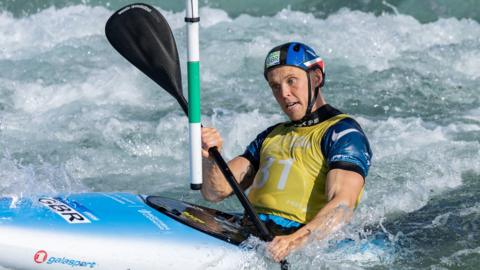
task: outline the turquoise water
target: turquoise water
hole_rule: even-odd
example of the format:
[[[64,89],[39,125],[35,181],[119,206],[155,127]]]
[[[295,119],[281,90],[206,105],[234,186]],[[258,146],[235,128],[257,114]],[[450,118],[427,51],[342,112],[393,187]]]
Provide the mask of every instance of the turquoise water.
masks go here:
[[[480,21],[480,11],[477,7],[479,3],[478,0],[425,0],[421,1],[413,0],[361,0],[357,1],[341,0],[310,1],[308,0],[265,0],[261,1],[251,0],[236,1],[226,0],[198,0],[200,7],[209,7],[221,9],[227,12],[230,16],[237,17],[243,14],[247,14],[255,16],[273,16],[283,9],[288,9],[305,12],[321,18],[325,18],[343,8],[373,13],[377,15],[384,13],[399,13],[413,16],[421,22],[430,22],[435,21],[440,18],[447,18],[454,17],[459,19],[464,18],[469,18]],[[115,10],[133,1],[121,0],[32,0],[28,1],[14,0],[5,0],[0,3],[1,8],[8,11],[17,16],[22,16],[35,13],[52,6],[59,8],[81,4],[91,6],[102,6]],[[184,10],[185,1],[171,0],[151,0],[142,2],[159,6],[166,10],[178,12]]]
[[[324,93],[329,103],[355,116],[365,129],[373,148],[374,158],[363,199],[352,223],[336,236],[357,239],[373,230],[384,230],[400,248],[394,255],[373,249],[348,253],[326,252],[323,243],[312,243],[289,258],[296,269],[475,269],[480,261],[480,33],[478,1],[314,1],[210,1],[201,1],[202,114],[204,123],[218,128],[225,139],[224,157],[230,158],[242,152],[244,147],[265,127],[284,119],[263,78],[262,65],[265,54],[271,47],[291,39],[310,43],[326,61],[327,81]],[[105,22],[114,10],[128,2],[124,1],[53,1],[1,1],[0,10],[0,195],[16,197],[45,193],[94,191],[124,191],[149,194],[160,194],[204,204],[199,194],[188,189],[187,120],[172,98],[129,64],[110,47],[103,33]],[[149,1],[165,13],[176,37],[182,62],[186,60],[183,1]],[[240,211],[240,206],[234,198],[215,206],[230,211]],[[245,262],[245,268],[264,269],[269,264]]]

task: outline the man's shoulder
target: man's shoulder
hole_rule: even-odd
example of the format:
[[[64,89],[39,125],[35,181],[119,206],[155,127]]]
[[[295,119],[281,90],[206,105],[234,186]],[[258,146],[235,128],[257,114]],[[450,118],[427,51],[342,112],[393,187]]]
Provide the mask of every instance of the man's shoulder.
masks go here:
[[[264,139],[265,138],[274,130],[277,128],[282,128],[285,124],[285,122],[281,122],[272,125],[268,127],[258,134],[257,137],[258,138],[260,137]]]
[[[339,143],[348,147],[352,145],[363,144],[368,144],[368,140],[361,126],[355,119],[350,116],[342,119],[331,126],[327,130],[322,139],[322,150],[324,153],[328,153],[330,148]]]
[[[372,156],[372,152],[367,138],[359,123],[352,118],[348,117],[341,120],[331,127],[330,127],[322,141],[322,152],[327,159],[330,169],[337,168],[353,171],[358,173],[365,177],[367,176],[370,165],[370,161]]]
[[[363,134],[363,130],[360,125],[352,116],[348,115],[346,115],[346,117],[340,120],[334,124],[328,130],[332,133],[338,134],[339,132],[343,132],[346,130],[352,131],[357,131]]]

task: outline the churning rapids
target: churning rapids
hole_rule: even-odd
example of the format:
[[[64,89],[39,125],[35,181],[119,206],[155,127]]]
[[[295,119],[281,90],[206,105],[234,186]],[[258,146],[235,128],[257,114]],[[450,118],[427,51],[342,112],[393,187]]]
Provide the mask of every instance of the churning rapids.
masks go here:
[[[225,140],[224,157],[229,158],[241,153],[256,134],[268,126],[284,119],[261,73],[264,55],[272,46],[291,40],[302,41],[312,45],[326,62],[327,81],[324,93],[329,103],[356,117],[369,137],[374,154],[373,165],[367,178],[365,194],[352,222],[334,237],[350,237],[362,245],[358,235],[368,235],[371,230],[383,230],[399,248],[393,253],[372,249],[325,251],[325,243],[312,243],[290,257],[293,269],[418,269],[476,269],[480,261],[480,24],[473,19],[442,18],[427,23],[409,15],[387,13],[379,14],[341,9],[325,16],[286,8],[267,15],[241,13],[233,15],[218,7],[202,7],[201,11],[202,115],[204,123],[219,128]],[[160,194],[205,205],[199,193],[188,190],[188,122],[174,100],[113,50],[104,36],[104,26],[115,5],[74,4],[56,8],[51,6],[22,15],[8,10],[0,11],[0,195],[17,198],[61,192],[124,191],[145,194]],[[154,3],[166,16],[177,40],[182,63],[182,73],[186,71],[186,36],[183,11],[168,11],[159,3]],[[242,265],[246,269],[269,269],[274,268],[259,255]],[[214,206],[225,211],[239,211],[241,207],[235,198]]]

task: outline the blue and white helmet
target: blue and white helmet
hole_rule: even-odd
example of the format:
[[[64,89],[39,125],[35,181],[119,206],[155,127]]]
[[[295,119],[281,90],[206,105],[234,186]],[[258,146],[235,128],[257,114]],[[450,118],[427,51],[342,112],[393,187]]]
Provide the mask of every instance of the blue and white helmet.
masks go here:
[[[278,46],[270,50],[266,58],[264,68],[264,75],[267,79],[267,73],[271,70],[277,67],[284,66],[292,66],[300,68],[306,71],[306,72],[313,69],[318,68],[322,71],[323,78],[325,76],[324,67],[324,62],[315,52],[312,48],[302,43],[296,42],[290,42]],[[320,86],[323,86],[325,79],[323,79]]]

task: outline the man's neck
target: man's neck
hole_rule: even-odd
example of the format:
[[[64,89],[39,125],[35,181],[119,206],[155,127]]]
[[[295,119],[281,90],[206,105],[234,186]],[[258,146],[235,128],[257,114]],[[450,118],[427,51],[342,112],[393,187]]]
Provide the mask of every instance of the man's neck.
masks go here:
[[[332,117],[342,113],[338,110],[328,104],[325,103],[325,104],[321,106],[313,112],[308,116],[305,117],[300,120],[294,121],[287,123],[288,126],[303,127],[312,126],[320,123]]]
[[[312,108],[312,112],[316,111],[323,106],[327,104],[323,96],[320,92],[315,103],[314,104]]]

